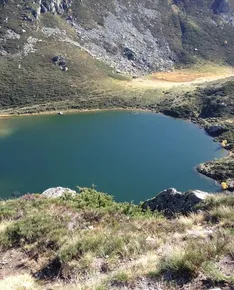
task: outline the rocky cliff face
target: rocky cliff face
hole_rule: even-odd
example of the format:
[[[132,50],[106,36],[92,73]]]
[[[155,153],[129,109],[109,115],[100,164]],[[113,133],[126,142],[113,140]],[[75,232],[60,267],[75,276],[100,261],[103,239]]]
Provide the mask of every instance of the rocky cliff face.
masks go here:
[[[55,27],[58,21],[66,21],[76,30],[78,44],[95,57],[119,71],[138,75],[161,70],[170,70],[176,65],[192,64],[201,58],[213,61],[222,61],[234,65],[234,53],[233,4],[231,0],[206,0],[202,1],[182,0],[167,1],[161,0],[134,0],[129,1],[117,0],[46,0],[26,1],[2,0],[0,12],[0,45],[5,46],[0,50],[6,52],[8,46],[16,48],[21,45],[18,29],[25,26],[33,30],[32,34],[38,33],[42,18],[47,14],[52,15],[49,23],[43,25]],[[18,41],[12,42],[13,37],[9,38],[9,34],[17,33]]]

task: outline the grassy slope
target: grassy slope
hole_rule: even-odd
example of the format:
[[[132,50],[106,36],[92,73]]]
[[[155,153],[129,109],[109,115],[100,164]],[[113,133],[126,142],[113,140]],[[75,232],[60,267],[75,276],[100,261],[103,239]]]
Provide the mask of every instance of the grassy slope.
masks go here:
[[[203,288],[208,283],[210,287],[221,286],[232,287],[234,282],[232,259],[234,254],[233,235],[232,225],[234,221],[234,196],[212,196],[201,207],[202,211],[185,216],[180,216],[168,220],[158,213],[142,212],[138,206],[126,203],[116,203],[110,196],[97,192],[93,189],[82,189],[80,194],[75,197],[67,196],[55,199],[48,199],[38,195],[28,195],[15,200],[0,201],[0,246],[3,265],[0,270],[1,279],[0,284],[1,289],[12,290],[21,288],[28,289],[118,289],[124,288],[143,289],[149,284],[154,289],[159,286],[165,289],[175,289],[182,286]]]
[[[200,58],[218,63],[228,62],[230,65],[234,65],[233,40],[233,27],[226,23],[216,14],[210,9],[211,1],[209,0],[203,0],[195,1],[184,0],[180,1],[175,1],[178,5],[176,9],[177,13],[174,13],[169,19],[174,21],[165,27],[170,28],[177,25],[181,33],[181,50],[177,40],[175,43],[175,33],[169,42],[174,40],[175,44],[173,49],[177,50],[180,57],[179,61],[186,64],[195,62]],[[227,45],[223,44],[227,40]]]
[[[13,56],[0,57],[0,111],[7,110],[24,113],[36,112],[40,111],[72,108],[123,107],[129,106],[136,107],[149,107],[154,108],[158,101],[158,97],[163,97],[166,88],[142,88],[125,86],[130,78],[113,73],[112,69],[104,65],[74,45],[60,41],[58,36],[47,37],[39,31],[44,26],[59,29],[66,32],[67,37],[74,42],[78,40],[74,29],[65,22],[66,15],[62,16],[48,14],[42,14],[38,21],[28,22],[21,19],[26,15],[31,15],[26,5],[33,6],[32,2],[17,1],[18,7],[14,0],[9,0],[5,6],[1,2],[0,17],[0,34],[3,38],[9,29],[19,34],[21,39],[9,39],[5,42],[0,42],[0,48],[3,48]],[[208,1],[202,1],[198,5],[192,1],[180,1],[177,7],[169,2],[160,0],[159,5],[163,23],[163,31],[157,31],[157,26],[154,33],[162,33],[169,42],[170,46],[175,53],[178,64],[191,64],[201,59],[212,60],[218,63],[227,63],[232,64],[234,57],[233,28],[223,23],[219,17],[207,9]],[[89,28],[102,23],[108,11],[114,13],[114,1],[96,1],[90,0],[85,2],[79,1],[74,1],[70,11],[82,25]],[[35,43],[36,52],[20,57],[14,54],[22,50],[30,35],[42,41]],[[59,67],[54,65],[51,60],[57,53],[65,56],[69,68],[68,72],[62,72]],[[182,94],[193,88],[189,87],[170,91],[171,96]],[[223,46],[224,40],[228,40],[228,46]],[[127,5],[123,0],[121,5]],[[199,47],[198,52],[193,49]],[[4,21],[8,16],[8,22]]]
[[[6,57],[0,57],[0,108],[2,112],[5,109],[13,109],[25,107],[35,107],[32,109],[25,109],[24,112],[47,110],[52,110],[58,107],[64,108],[83,107],[95,107],[99,105],[99,100],[102,107],[107,100],[122,96],[118,86],[114,84],[119,79],[128,80],[128,77],[113,74],[110,68],[95,60],[87,53],[71,43],[59,41],[65,38],[64,35],[47,37],[39,30],[44,26],[65,31],[68,38],[72,41],[77,41],[75,30],[67,24],[63,18],[49,14],[45,14],[41,16],[39,21],[29,22],[21,20],[27,11],[26,9],[20,8],[15,9],[15,5],[14,1],[9,1],[7,5],[1,7],[0,18],[2,38],[6,35],[7,30],[13,31],[19,34],[21,38],[8,40],[1,46],[10,54]],[[27,55],[17,56],[16,53],[23,50],[24,45],[30,36],[37,38],[39,41],[34,46],[35,51]],[[52,63],[52,58],[56,55],[61,55],[65,57],[69,70],[68,72],[62,72],[60,68]],[[4,19],[8,16],[9,21],[5,24]]]
[[[113,73],[112,69],[98,61],[93,59],[88,53],[70,43],[62,42],[54,36],[47,37],[40,32],[34,32],[34,36],[42,41],[35,43],[35,52],[29,54],[21,58],[17,57],[0,58],[0,92],[0,109],[2,113],[28,113],[46,111],[73,109],[118,107],[143,106],[149,103],[155,103],[162,94],[162,89],[147,90],[149,89],[139,90],[138,88],[126,89],[124,84],[130,81],[130,77]],[[67,36],[73,41],[77,40],[73,29],[57,16],[58,23],[55,23],[54,16],[47,14],[42,16],[39,25],[42,26],[56,27],[63,31],[64,27],[69,33]],[[58,66],[54,65],[51,59],[56,55],[64,55],[67,62],[68,72],[63,72]]]

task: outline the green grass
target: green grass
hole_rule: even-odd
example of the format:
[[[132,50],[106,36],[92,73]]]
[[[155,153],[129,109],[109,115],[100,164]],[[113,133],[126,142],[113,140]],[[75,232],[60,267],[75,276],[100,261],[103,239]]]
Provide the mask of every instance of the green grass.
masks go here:
[[[221,270],[219,269],[218,265],[212,262],[207,261],[203,266],[203,270],[204,274],[208,277],[213,281],[217,283],[220,282],[226,281],[230,281],[232,284],[234,281],[234,276],[232,275],[233,276],[223,274]]]
[[[113,276],[110,283],[115,286],[119,287],[122,286],[127,285],[127,284],[129,281],[129,275],[128,277],[127,273],[121,271],[119,272]]]

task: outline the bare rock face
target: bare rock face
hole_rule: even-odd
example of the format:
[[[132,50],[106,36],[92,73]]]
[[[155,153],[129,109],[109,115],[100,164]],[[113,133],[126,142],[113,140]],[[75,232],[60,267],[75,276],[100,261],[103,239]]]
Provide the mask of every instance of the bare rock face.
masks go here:
[[[41,13],[52,12],[50,13],[56,14],[60,14],[60,15],[64,13],[71,5],[72,0],[39,0],[40,10]]]
[[[112,5],[105,5],[100,1],[93,5],[98,12],[98,16],[93,17],[88,23],[83,21],[78,17],[74,17],[70,24],[75,28],[77,33],[80,38],[83,47],[92,55],[119,71],[136,75],[140,75],[154,71],[163,70],[171,70],[174,64],[173,61],[174,55],[169,46],[169,44],[163,33],[163,27],[162,15],[160,12],[160,4],[158,0],[149,2],[137,0],[138,1],[127,2],[120,0],[115,0]],[[91,4],[91,0],[85,1],[79,3],[79,10],[88,10]]]
[[[145,209],[149,208],[152,211],[159,211],[164,213],[167,217],[171,217],[173,216],[177,213],[181,213],[185,214],[191,212],[196,211],[196,205],[201,202],[205,200],[209,195],[207,192],[205,192],[198,190],[193,190],[182,193],[178,191],[174,188],[170,188],[161,192],[153,198],[146,201],[142,204],[142,208]]]
[[[72,194],[70,195],[74,196],[76,195],[76,191],[72,190],[68,188],[58,187],[54,188],[50,188],[46,190],[41,194],[44,196],[50,198],[57,198],[63,196],[65,194]]]

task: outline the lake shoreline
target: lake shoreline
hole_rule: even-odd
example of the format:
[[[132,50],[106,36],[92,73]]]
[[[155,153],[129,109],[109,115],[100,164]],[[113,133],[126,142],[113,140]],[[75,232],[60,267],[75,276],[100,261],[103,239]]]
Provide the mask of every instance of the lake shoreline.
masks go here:
[[[65,115],[66,114],[87,113],[98,112],[119,111],[140,112],[149,112],[161,114],[163,113],[158,112],[154,111],[156,110],[147,109],[135,108],[130,107],[124,108],[120,107],[116,107],[116,108],[102,108],[88,109],[69,109],[54,111],[45,111],[30,113],[22,113],[17,114],[13,113],[1,114],[0,112],[0,119],[3,119],[15,117],[37,116],[54,115],[59,115],[60,111],[61,112]]]
[[[46,111],[27,113],[16,113],[18,114],[13,113],[9,113],[1,114],[0,112],[0,119],[8,119],[14,117],[40,116],[53,115],[59,115],[60,112],[62,112],[62,115],[71,114],[85,113],[102,112],[120,111],[137,112],[146,112],[164,115],[165,116],[190,122],[197,125],[202,129],[204,130],[204,133],[208,134],[211,138],[215,138],[209,134],[205,129],[205,124],[202,119],[198,118],[194,119],[188,119],[190,118],[185,119],[181,118],[176,118],[172,116],[163,113],[154,109],[146,108],[122,107],[115,107],[113,108],[108,108],[74,109],[68,109],[52,111]],[[217,182],[219,185],[222,181],[224,181],[217,178],[211,174],[206,172],[202,172],[200,169],[201,165],[206,163],[202,163],[195,166],[196,170],[198,173],[210,178]],[[232,151],[224,148],[227,152],[227,156],[219,158],[218,160],[225,160],[232,159],[233,155]],[[207,162],[209,163],[210,164],[216,160],[212,160]],[[216,140],[220,145],[221,147],[221,142],[218,140]]]

